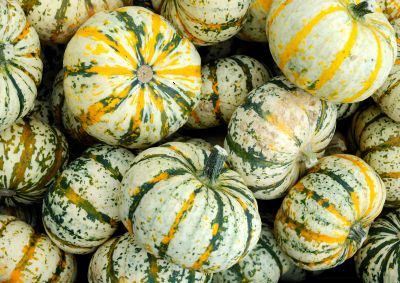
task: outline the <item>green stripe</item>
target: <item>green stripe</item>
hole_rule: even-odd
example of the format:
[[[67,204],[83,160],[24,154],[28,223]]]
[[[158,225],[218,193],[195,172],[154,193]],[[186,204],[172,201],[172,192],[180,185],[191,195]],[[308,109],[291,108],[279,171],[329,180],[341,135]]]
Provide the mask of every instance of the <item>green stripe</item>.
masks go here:
[[[246,82],[246,89],[247,93],[248,93],[253,90],[252,76],[251,71],[248,65],[241,60],[241,57],[233,56],[229,58],[227,58],[233,60],[242,70],[245,76]]]
[[[22,92],[22,91],[13,77],[10,73],[7,67],[5,67],[4,70],[7,76],[10,80],[12,83],[12,84],[16,90],[19,102],[19,112],[17,118],[21,117],[25,104],[25,98],[23,93]]]
[[[108,251],[107,254],[107,259],[106,274],[106,278],[107,278],[106,282],[119,282],[119,278],[116,276],[114,268],[114,262],[117,262],[118,259],[114,260],[113,256],[115,251],[116,247],[120,241],[121,237],[121,236],[115,238],[110,246]]]
[[[325,120],[326,122],[327,116],[327,111],[329,107],[326,101],[321,101],[321,109],[320,114],[318,117],[315,130],[315,133],[317,133],[321,130],[324,125]]]
[[[113,178],[121,182],[123,178],[123,176],[117,167],[113,167],[110,161],[103,155],[98,155],[89,151],[84,153],[81,158],[88,158],[93,160],[101,164],[103,168],[107,170]],[[106,152],[109,153],[110,153],[110,151]]]
[[[155,283],[159,282],[158,277],[158,271],[157,258],[152,255],[149,253],[147,253],[148,258],[147,279],[147,283]]]
[[[273,244],[277,245],[278,244],[271,241],[270,243],[268,239],[264,239],[264,238],[262,235],[259,240],[258,245],[262,245],[260,246],[267,251],[272,257],[278,266],[280,271],[280,274],[283,274],[283,266],[278,255],[276,253],[272,245]]]
[[[367,156],[369,154],[374,153],[378,151],[384,151],[392,149],[394,147],[400,147],[400,136],[396,136],[390,138],[384,142],[378,145],[370,147],[361,152],[361,157],[363,158]]]
[[[65,269],[67,265],[66,259],[66,255],[64,251],[63,250],[59,250],[59,254],[60,258],[56,267],[56,269],[50,279],[45,282],[50,283],[55,283],[61,280],[61,275]]]
[[[207,79],[210,81],[212,86],[216,85],[216,91],[214,91],[214,87],[212,87],[212,92],[208,99],[210,99],[212,103],[213,107],[213,110],[215,110],[217,106],[218,101],[220,100],[219,89],[218,74],[217,76],[218,61],[215,61],[208,64],[209,69],[210,73]],[[222,116],[222,112],[219,108],[218,111],[214,113],[217,120],[221,122],[225,122]]]

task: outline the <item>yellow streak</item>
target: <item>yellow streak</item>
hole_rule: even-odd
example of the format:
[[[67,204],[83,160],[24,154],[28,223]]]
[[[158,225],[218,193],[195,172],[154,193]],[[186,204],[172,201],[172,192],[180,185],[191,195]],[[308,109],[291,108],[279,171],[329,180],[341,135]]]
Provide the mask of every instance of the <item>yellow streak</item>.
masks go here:
[[[286,0],[285,2],[281,4],[270,18],[269,19],[268,24],[269,28],[271,25],[280,14],[286,7],[287,6],[292,2],[294,1],[292,0]]]

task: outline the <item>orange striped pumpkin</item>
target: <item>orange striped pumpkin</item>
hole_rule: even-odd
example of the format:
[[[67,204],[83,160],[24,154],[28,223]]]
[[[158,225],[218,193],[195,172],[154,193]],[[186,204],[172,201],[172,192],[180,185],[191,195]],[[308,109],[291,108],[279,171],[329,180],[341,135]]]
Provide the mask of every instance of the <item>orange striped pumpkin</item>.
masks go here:
[[[394,31],[384,14],[380,13],[377,5],[373,5],[374,2],[350,0],[346,1],[337,0],[333,1],[321,0],[277,0],[273,1],[267,22],[270,51],[276,63],[290,81],[306,91],[323,99],[337,102],[350,103],[364,100],[373,94],[385,81],[395,61],[397,49]]]
[[[322,158],[318,164],[289,191],[282,204],[276,216],[275,223],[275,236],[282,249],[301,267],[308,270],[319,270],[331,268],[341,264],[347,259],[353,256],[365,241],[370,225],[382,210],[386,194],[383,182],[374,170],[367,163],[355,156],[342,154],[338,154]]]
[[[242,40],[260,42],[267,42],[266,29],[266,19],[272,4],[272,0],[255,0],[250,7],[246,22],[240,31],[237,35],[238,38]]]

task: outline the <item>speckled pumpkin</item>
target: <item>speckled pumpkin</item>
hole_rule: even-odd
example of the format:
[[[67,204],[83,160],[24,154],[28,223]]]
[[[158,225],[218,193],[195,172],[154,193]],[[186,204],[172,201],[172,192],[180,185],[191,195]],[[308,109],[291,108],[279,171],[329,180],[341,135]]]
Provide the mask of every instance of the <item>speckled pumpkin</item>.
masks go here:
[[[400,18],[400,2],[397,0],[377,0],[377,2],[379,5],[384,14],[387,16],[390,21],[395,20]]]
[[[74,282],[77,270],[75,258],[71,255],[67,254],[60,250],[44,235],[36,234],[31,226],[11,216],[0,215],[0,282],[54,282],[67,283]]]
[[[33,107],[35,98],[37,94],[37,87],[41,81],[43,65],[40,56],[40,44],[38,36],[36,32],[30,25],[25,16],[23,11],[17,2],[13,0],[0,0],[0,131],[10,126],[18,119],[25,116]]]
[[[76,254],[82,254],[91,252],[98,246],[106,241],[115,231],[119,221],[118,198],[121,180],[132,164],[134,155],[127,150],[106,145],[97,145],[88,149],[78,158],[69,164],[65,170],[59,175],[46,196],[43,203],[43,225],[48,235],[56,245],[65,251]]]
[[[270,51],[275,61],[287,78],[301,88],[318,97],[335,102],[350,103],[364,100],[373,94],[385,81],[395,61],[397,49],[396,40],[393,29],[384,15],[378,11],[378,7],[374,1],[338,0],[331,1],[321,0],[277,0],[273,1],[267,22]]]
[[[217,1],[211,0],[196,1],[192,0],[152,0],[153,7],[163,15],[167,19],[186,37],[192,41],[195,45],[212,45],[226,40],[238,33],[245,22],[248,11],[253,0],[221,0]]]
[[[325,148],[329,143],[335,131],[336,119],[336,105],[321,100],[301,90],[289,82],[283,77],[276,77],[264,85],[252,91],[249,95],[244,104],[237,108],[233,115],[229,124],[228,131],[225,141],[225,148],[229,155],[229,163],[242,177],[247,185],[252,189],[256,197],[260,199],[274,199],[283,196],[288,188],[292,186],[303,172],[305,167],[310,167],[316,163],[317,157],[322,156]]]
[[[209,282],[212,276],[186,269],[162,259],[158,259],[152,255],[148,253],[136,243],[135,238],[128,233],[111,239],[100,247],[93,256],[90,262],[88,273],[88,279],[89,283],[135,282],[161,282],[166,283],[170,282],[195,283]]]
[[[343,120],[348,118],[352,116],[357,110],[361,104],[362,103],[338,103],[336,104],[337,108],[337,120]]]
[[[272,4],[272,0],[254,0],[250,7],[247,18],[247,20],[240,31],[236,36],[242,40],[260,42],[267,42],[266,29],[266,20],[270,9]]]
[[[29,112],[27,116],[34,119],[39,120],[48,125],[54,124],[53,123],[53,117],[48,97],[44,96],[38,96],[35,101],[33,109]]]
[[[263,224],[260,239],[255,247],[242,261],[225,271],[213,274],[213,283],[241,283],[245,282],[262,283],[277,283],[283,274],[287,272],[294,272],[295,269],[300,271],[296,275],[299,277],[305,278],[306,272],[295,266],[292,260],[280,249],[275,240],[272,229],[268,226]]]
[[[150,146],[174,132],[184,125],[200,98],[201,80],[200,56],[191,42],[181,37],[165,19],[145,8],[139,7],[124,7],[108,13],[101,12],[89,19],[77,32],[67,46],[64,57],[65,76],[64,81],[65,98],[68,108],[80,122],[87,133],[108,144],[124,146],[130,148],[141,148]]]
[[[20,3],[29,21],[38,33],[41,40],[46,42],[57,43],[67,43],[68,41],[78,28],[89,18],[99,11],[112,10],[123,6],[124,1],[120,0],[44,0],[18,0]]]
[[[358,275],[364,283],[374,283],[378,282],[383,283],[400,283],[400,209],[397,210],[377,219],[371,226],[365,245],[358,251],[355,257],[356,268]]]
[[[60,131],[38,120],[31,118],[26,118],[18,121],[12,126],[0,132],[0,198],[3,198],[6,204],[13,206],[17,204],[28,204],[41,201],[47,189],[47,187],[53,178],[66,162],[68,158],[68,146],[64,137]]]
[[[373,167],[380,176],[385,184],[387,192],[387,196],[385,206],[392,207],[400,207],[400,124],[395,122],[384,114],[375,104],[370,106],[363,108],[354,116],[351,127],[351,132],[359,151],[358,155],[362,158],[372,167]]]
[[[202,98],[191,115],[186,125],[191,128],[208,128],[218,126],[222,124],[228,123],[233,113],[245,100],[249,92],[255,88],[267,82],[270,78],[269,72],[260,62],[248,56],[240,55],[236,55],[231,57],[219,59],[202,67]]]
[[[318,164],[289,191],[282,204],[276,216],[274,228],[276,239],[281,248],[293,259],[298,266],[308,270],[320,270],[332,268],[342,263],[347,259],[353,256],[365,240],[370,226],[374,219],[379,215],[382,210],[386,194],[384,184],[376,172],[366,163],[361,159],[352,155],[339,154],[322,158]]]
[[[171,142],[163,145],[145,150],[136,157],[135,163],[125,176],[122,182],[120,211],[121,219],[131,234],[135,235],[137,242],[151,254],[166,259],[190,269],[203,271],[209,273],[217,272],[229,268],[245,257],[250,250],[255,246],[258,240],[261,228],[261,221],[257,209],[257,204],[250,190],[244,185],[243,181],[237,173],[227,168],[223,168],[226,152],[220,147],[215,147],[211,152],[204,148],[191,143]]]

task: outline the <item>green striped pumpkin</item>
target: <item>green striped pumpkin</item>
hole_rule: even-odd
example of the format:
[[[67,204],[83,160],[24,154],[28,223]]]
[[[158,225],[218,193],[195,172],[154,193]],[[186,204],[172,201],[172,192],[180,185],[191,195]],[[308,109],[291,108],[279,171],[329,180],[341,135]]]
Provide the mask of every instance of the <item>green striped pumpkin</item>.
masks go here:
[[[300,268],[296,267],[292,260],[280,249],[275,240],[272,229],[267,225],[263,224],[260,238],[256,246],[242,261],[227,270],[214,274],[213,279],[213,283],[242,283],[246,282],[263,283],[277,283],[282,276],[285,277],[286,273],[295,274],[299,281],[306,278],[306,272]]]
[[[366,238],[370,225],[382,210],[386,194],[384,184],[376,172],[357,156],[339,154],[322,158],[318,164],[289,191],[282,204],[276,216],[274,230],[277,242],[281,247],[295,262],[299,266],[308,270],[321,270],[335,267],[354,255],[357,250],[361,247]]]
[[[202,98],[192,113],[186,125],[191,128],[209,128],[228,123],[233,113],[245,100],[249,92],[255,88],[267,82],[270,78],[269,72],[260,62],[248,56],[242,55],[236,55],[226,58],[221,58],[202,67]]]
[[[242,40],[260,42],[267,42],[266,27],[266,20],[270,9],[272,4],[272,0],[254,0],[250,7],[247,18],[247,20],[240,31],[237,35],[238,38]]]
[[[249,95],[244,104],[237,108],[233,115],[229,124],[228,131],[225,141],[225,148],[229,155],[228,159],[233,169],[241,175],[247,186],[252,189],[256,197],[260,199],[272,199],[281,197],[295,183],[306,167],[310,167],[316,163],[317,157],[322,156],[325,148],[329,143],[335,131],[336,119],[336,108],[334,104],[322,101],[297,88],[283,77],[276,77],[264,85],[252,91]]]
[[[337,108],[337,120],[343,120],[348,118],[352,116],[357,110],[361,104],[362,103],[338,103],[336,104]]]
[[[0,215],[0,282],[54,282],[67,283],[74,282],[76,275],[77,268],[75,259],[73,255],[67,254],[60,250],[44,235],[36,234],[32,227],[12,216]]]
[[[145,148],[159,141],[176,131],[185,124],[190,114],[200,99],[201,77],[200,57],[194,46],[189,40],[182,38],[165,19],[145,8],[139,7],[124,7],[108,13],[101,12],[89,19],[77,32],[67,46],[64,57],[65,76],[64,81],[65,100],[69,109],[82,125],[87,133],[104,142],[113,145],[119,145],[130,148]]]
[[[250,190],[244,185],[243,181],[237,173],[223,166],[226,153],[221,147],[215,147],[211,152],[204,148],[191,143],[171,142],[163,145],[145,150],[136,157],[135,162],[122,181],[120,214],[122,222],[131,234],[135,235],[137,242],[151,254],[169,260],[186,268],[211,273],[227,269],[245,257],[250,250],[255,246],[258,240],[261,228],[261,221],[257,209],[257,204]]]
[[[400,18],[400,4],[398,0],[377,0],[377,2],[379,5],[384,14],[387,16],[390,21],[395,20]]]
[[[35,100],[33,109],[29,112],[27,116],[34,119],[41,121],[46,124],[49,125],[53,124],[53,117],[48,97],[44,96],[37,96],[36,100]]]
[[[137,244],[136,240],[128,233],[111,239],[100,247],[93,256],[90,262],[88,274],[88,283],[95,283],[133,282],[147,282],[196,283],[209,282],[212,276],[186,269],[162,259],[157,258],[147,252]]]
[[[351,103],[364,100],[371,96],[385,81],[392,67],[396,57],[396,40],[393,29],[374,1],[346,0],[348,1],[336,0],[329,1],[323,0],[275,0],[272,4],[267,21],[270,51],[275,61],[284,74],[290,81],[306,91],[325,100],[344,103]]]
[[[358,155],[368,163],[380,176],[385,184],[387,194],[385,206],[392,207],[400,207],[400,124],[395,122],[384,114],[375,104],[361,109],[353,118],[350,131],[359,150]]]
[[[38,120],[29,118],[19,120],[12,126],[0,132],[0,199],[4,199],[6,205],[14,206],[18,204],[29,204],[41,201],[47,189],[47,187],[57,173],[64,165],[67,161],[68,157],[68,145],[62,133],[56,129]]]
[[[100,144],[88,149],[78,158],[69,164],[65,170],[59,175],[44,199],[42,210],[44,227],[48,235],[56,245],[65,251],[76,254],[83,254],[91,252],[98,246],[105,242],[116,231],[119,220],[118,198],[121,180],[131,165],[134,157],[128,150]]]
[[[68,41],[80,26],[89,18],[99,11],[112,10],[123,6],[124,4],[122,0],[46,0],[18,0],[20,3],[29,21],[38,33],[41,40],[50,43],[67,43]]]
[[[37,95],[37,86],[41,83],[43,65],[40,56],[40,44],[38,36],[36,32],[30,25],[17,1],[13,0],[0,0],[0,130],[3,130],[13,124],[20,118],[25,116],[33,107],[35,98]]]
[[[364,283],[396,283],[400,282],[400,209],[398,209],[384,216],[379,218],[372,224],[365,244],[357,253],[355,257],[356,268],[358,275]]]
[[[203,46],[215,44],[226,40],[238,33],[245,22],[248,11],[253,0],[222,0],[218,1],[212,0],[195,1],[191,0],[152,0],[153,6],[162,15],[168,20],[186,37],[191,40],[194,44]]]

